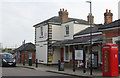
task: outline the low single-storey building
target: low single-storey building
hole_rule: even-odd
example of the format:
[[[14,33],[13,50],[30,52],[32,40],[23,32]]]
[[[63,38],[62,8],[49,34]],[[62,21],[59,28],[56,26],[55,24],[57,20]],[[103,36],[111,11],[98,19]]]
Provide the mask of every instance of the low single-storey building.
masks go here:
[[[17,63],[23,63],[24,55],[24,51],[25,53],[25,63],[29,64],[27,63],[29,63],[29,59],[32,59],[32,63],[35,63],[36,51],[35,53],[36,49],[35,51],[35,45],[31,43],[27,43],[22,45],[21,46],[16,49],[15,48],[16,55],[16,59]]]

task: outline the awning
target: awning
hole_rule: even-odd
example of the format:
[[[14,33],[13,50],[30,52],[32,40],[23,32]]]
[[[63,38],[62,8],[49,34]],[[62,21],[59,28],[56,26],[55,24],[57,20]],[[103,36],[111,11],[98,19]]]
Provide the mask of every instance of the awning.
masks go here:
[[[78,39],[66,40],[58,41],[52,44],[52,46],[61,46],[74,45],[86,44],[90,44],[90,37],[83,37]],[[103,39],[102,35],[97,35],[99,36],[92,36],[92,43],[100,43]]]

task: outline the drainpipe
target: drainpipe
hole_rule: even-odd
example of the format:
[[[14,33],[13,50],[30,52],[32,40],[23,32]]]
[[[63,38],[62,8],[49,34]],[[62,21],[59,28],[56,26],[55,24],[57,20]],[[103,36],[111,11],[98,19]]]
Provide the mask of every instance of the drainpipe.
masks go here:
[[[83,60],[84,66],[83,73],[86,73],[86,49],[85,51],[86,45],[84,45],[83,48]]]
[[[23,42],[24,49],[23,51],[24,55],[23,60],[23,64],[25,67],[25,39]]]
[[[48,29],[48,36],[47,43],[48,41],[47,50],[47,64],[48,66],[49,57],[48,52],[49,54],[48,50],[49,51],[48,49],[49,45],[49,23],[47,21]]]
[[[100,51],[101,53],[100,52],[101,56],[101,64],[102,62],[102,41],[100,44]]]
[[[75,46],[73,46],[73,72],[75,72]]]

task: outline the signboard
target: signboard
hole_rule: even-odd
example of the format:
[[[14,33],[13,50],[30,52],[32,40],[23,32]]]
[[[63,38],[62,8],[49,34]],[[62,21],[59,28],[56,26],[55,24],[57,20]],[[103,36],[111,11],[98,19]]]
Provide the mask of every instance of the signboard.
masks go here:
[[[47,33],[44,33],[44,38],[47,38]]]
[[[53,56],[49,56],[49,62],[52,62],[53,60]]]
[[[75,50],[75,60],[83,60],[83,50]]]

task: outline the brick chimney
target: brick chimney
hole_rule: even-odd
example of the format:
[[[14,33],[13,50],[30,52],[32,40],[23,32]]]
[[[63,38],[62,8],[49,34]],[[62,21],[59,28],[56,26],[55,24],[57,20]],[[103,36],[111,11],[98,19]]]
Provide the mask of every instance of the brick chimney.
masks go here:
[[[64,8],[62,9],[60,9],[59,14],[59,16],[62,21],[63,22],[67,22],[68,20],[68,14],[67,10],[64,10]]]
[[[93,17],[91,13],[91,21],[92,19],[91,23],[94,24],[94,15]],[[87,17],[87,19],[90,25],[90,12]]]
[[[104,24],[108,24],[108,23],[112,22],[113,12],[112,14],[110,9],[108,13],[108,9],[106,9],[106,12],[104,14]]]

